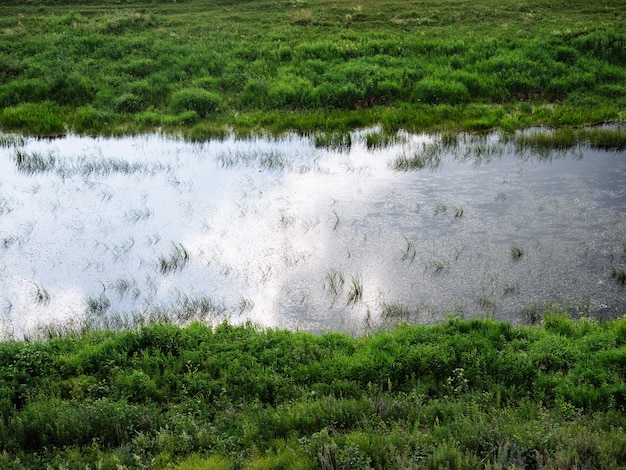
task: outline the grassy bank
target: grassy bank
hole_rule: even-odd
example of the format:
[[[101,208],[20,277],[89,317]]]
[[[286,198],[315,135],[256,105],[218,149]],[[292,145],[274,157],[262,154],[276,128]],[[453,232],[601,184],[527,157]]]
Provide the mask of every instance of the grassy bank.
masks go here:
[[[600,323],[585,319],[574,321],[561,311],[546,312],[541,325],[520,327],[487,320],[465,321],[454,318],[436,326],[405,326],[358,339],[335,333],[321,335],[222,324],[214,329],[197,323],[185,328],[162,324],[121,332],[98,331],[44,341],[0,342],[0,467],[4,469],[58,469],[337,468],[619,468],[626,459],[626,319]]]
[[[197,1],[76,1],[32,0],[28,2],[7,1],[0,6],[0,128],[42,135],[73,132],[105,134],[148,131],[160,128],[200,139],[218,135],[233,127],[243,133],[256,130],[283,131],[343,130],[380,123],[387,130],[455,130],[514,129],[531,125],[570,126],[623,119],[626,102],[626,3],[614,0],[585,1],[578,0],[503,2],[497,0],[420,2],[394,0],[354,2],[317,0]]]

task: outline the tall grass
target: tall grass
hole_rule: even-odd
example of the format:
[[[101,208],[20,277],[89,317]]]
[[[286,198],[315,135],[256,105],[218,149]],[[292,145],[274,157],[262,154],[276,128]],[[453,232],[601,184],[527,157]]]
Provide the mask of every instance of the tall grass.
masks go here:
[[[620,120],[626,103],[623,43],[626,39],[620,20],[624,10],[617,4],[532,0],[518,8],[493,0],[467,6],[450,0],[429,4],[417,12],[414,5],[396,0],[387,1],[384,8],[370,0],[355,5],[342,1],[331,4],[322,0],[288,6],[274,0],[259,0],[251,11],[245,3],[208,4],[195,0],[180,2],[143,1],[59,2],[36,0],[25,3],[11,0],[0,5],[3,35],[0,62],[0,127],[40,135],[57,135],[67,132],[116,134],[161,129],[174,133],[192,133],[198,138],[233,127],[246,131],[339,132],[379,124],[386,130],[462,129],[480,132],[497,127],[510,130],[536,125],[559,127]],[[384,144],[372,134],[369,145]],[[610,147],[624,145],[610,138]],[[608,142],[606,136],[598,137],[601,146]]]
[[[124,331],[93,330],[40,341],[0,342],[0,446],[0,467],[8,469],[56,468],[390,468],[519,468],[522,462],[530,468],[594,467],[619,468],[625,457],[626,391],[621,357],[626,340],[626,325],[623,319],[602,323],[584,319],[574,321],[557,306],[540,312],[541,325],[516,327],[501,322],[452,318],[442,324],[416,327],[404,325],[365,337],[351,338],[338,332],[319,335],[223,323],[212,327],[197,322],[184,328],[161,322]],[[393,304],[388,310],[394,319],[405,318],[410,309]]]

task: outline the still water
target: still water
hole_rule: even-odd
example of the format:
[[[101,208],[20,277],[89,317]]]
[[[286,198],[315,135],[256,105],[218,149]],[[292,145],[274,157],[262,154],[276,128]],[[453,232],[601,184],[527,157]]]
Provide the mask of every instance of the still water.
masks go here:
[[[25,139],[0,147],[0,337],[19,336],[41,325],[70,323],[121,326],[166,316],[184,323],[196,319],[213,322],[250,320],[258,324],[312,331],[339,330],[356,333],[391,316],[415,322],[436,321],[448,313],[521,322],[531,306],[555,301],[577,310],[605,316],[620,315],[626,308],[626,289],[611,276],[612,270],[626,267],[626,152],[602,151],[581,147],[547,155],[518,150],[510,140],[495,134],[485,137],[460,135],[456,141],[443,143],[440,136],[400,134],[393,143],[371,149],[366,144],[367,131],[352,133],[352,145],[340,148],[318,147],[307,137],[228,139],[198,144],[158,135],[118,138],[67,137],[49,140]],[[394,167],[399,158],[419,154],[436,155],[420,169],[401,171]]]

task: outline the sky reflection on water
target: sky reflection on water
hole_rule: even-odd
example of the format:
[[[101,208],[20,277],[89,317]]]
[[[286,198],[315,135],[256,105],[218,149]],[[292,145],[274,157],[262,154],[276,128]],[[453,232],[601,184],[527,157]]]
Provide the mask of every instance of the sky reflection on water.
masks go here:
[[[260,324],[315,331],[338,330],[359,332],[366,317],[375,322],[388,304],[407,306],[413,313],[411,321],[433,321],[450,312],[522,321],[525,307],[552,300],[606,314],[624,311],[625,289],[610,277],[610,266],[626,266],[626,153],[583,149],[546,156],[521,155],[495,135],[483,139],[461,135],[457,146],[441,147],[441,163],[417,171],[399,172],[390,167],[399,154],[411,155],[439,142],[437,136],[403,135],[396,144],[380,149],[367,149],[363,132],[354,134],[349,152],[318,148],[307,138],[228,140],[197,144],[154,135],[113,139],[70,136],[54,140],[28,140],[21,146],[0,148],[0,312],[4,337],[30,330],[36,325],[91,315],[126,316],[170,307],[211,305],[210,320],[252,321]],[[171,269],[161,269],[184,251],[190,258]],[[18,162],[17,151],[27,158],[38,155],[32,167]],[[362,287],[362,300],[348,301],[355,285]],[[329,286],[329,274],[342,275],[344,284]],[[521,247],[524,256],[515,261],[510,248]]]

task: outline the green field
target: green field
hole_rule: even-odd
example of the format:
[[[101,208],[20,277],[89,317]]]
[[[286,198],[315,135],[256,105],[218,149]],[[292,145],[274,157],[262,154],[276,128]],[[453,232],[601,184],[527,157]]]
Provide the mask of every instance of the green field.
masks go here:
[[[436,2],[391,0],[358,2],[317,0],[197,1],[30,0],[1,2],[0,11],[0,129],[42,135],[67,133],[112,134],[143,132],[161,129],[199,140],[234,130],[238,133],[345,130],[378,124],[391,133],[400,128],[412,131],[514,129],[539,124],[557,127],[623,120],[626,103],[626,3],[616,0],[585,1],[581,0],[475,1],[441,0]]]
[[[488,320],[463,321],[455,317],[434,326],[399,326],[390,331],[353,339],[337,332],[321,335],[223,324],[214,328],[196,323],[185,328],[162,324],[117,333],[101,331],[31,342],[4,342],[0,344],[0,469],[207,469],[222,468],[277,469],[461,468],[524,469],[622,468],[626,458],[626,319],[598,323],[584,318],[573,322],[568,315],[554,308],[544,314],[541,325],[518,327]]]

